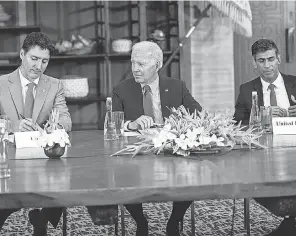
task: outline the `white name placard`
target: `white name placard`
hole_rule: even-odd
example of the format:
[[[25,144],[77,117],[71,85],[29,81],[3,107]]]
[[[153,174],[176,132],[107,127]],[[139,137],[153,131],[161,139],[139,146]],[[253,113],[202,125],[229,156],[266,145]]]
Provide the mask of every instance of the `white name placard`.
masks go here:
[[[15,137],[15,140],[16,148],[20,148],[37,147],[41,147],[39,146],[37,141],[41,134],[39,131],[30,131],[28,132],[16,132],[14,133]]]
[[[273,134],[276,135],[282,135],[286,134],[291,135],[295,135],[296,133],[296,117],[274,117],[272,118]]]

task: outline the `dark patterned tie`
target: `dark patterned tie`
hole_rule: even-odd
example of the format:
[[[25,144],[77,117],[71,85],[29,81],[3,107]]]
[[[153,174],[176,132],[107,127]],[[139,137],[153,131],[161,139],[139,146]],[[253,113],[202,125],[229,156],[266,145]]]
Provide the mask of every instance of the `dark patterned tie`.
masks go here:
[[[273,106],[277,106],[277,103],[275,91],[275,86],[274,84],[270,84],[268,87],[269,90],[270,88],[270,105]]]
[[[149,116],[153,118],[154,118],[153,111],[152,96],[151,89],[149,85],[145,85],[143,88],[143,101],[144,115]]]
[[[32,83],[27,84],[28,88],[26,94],[25,102],[24,115],[27,118],[32,118],[32,114],[34,105],[34,101],[33,88],[35,87],[35,83],[31,82]]]

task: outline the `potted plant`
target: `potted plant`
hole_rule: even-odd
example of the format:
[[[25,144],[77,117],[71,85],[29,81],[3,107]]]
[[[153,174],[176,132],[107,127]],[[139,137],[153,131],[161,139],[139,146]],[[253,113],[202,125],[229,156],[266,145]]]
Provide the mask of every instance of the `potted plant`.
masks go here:
[[[70,146],[71,144],[70,143],[69,136],[63,127],[59,123],[59,112],[57,109],[53,109],[52,113],[50,115],[49,119],[45,125],[43,130],[41,130],[41,134],[39,138],[39,142],[42,148],[43,146],[44,150],[44,153],[50,158],[58,158],[62,156],[64,154],[66,146]]]

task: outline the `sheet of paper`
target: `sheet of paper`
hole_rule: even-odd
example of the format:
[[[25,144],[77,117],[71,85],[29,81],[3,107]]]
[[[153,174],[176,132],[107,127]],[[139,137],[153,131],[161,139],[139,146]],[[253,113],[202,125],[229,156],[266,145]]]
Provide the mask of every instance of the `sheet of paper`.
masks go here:
[[[141,134],[139,132],[131,131],[125,131],[124,134],[124,136],[137,136]],[[158,129],[156,128],[150,128],[146,130],[150,132],[148,133],[157,133],[158,131]],[[140,131],[141,133],[141,130]]]
[[[273,134],[276,135],[296,135],[296,117],[274,117],[272,118]]]
[[[132,136],[136,136],[141,135],[137,132],[132,131],[128,131],[126,132],[125,130],[124,135],[125,136],[129,137]]]
[[[274,148],[287,147],[296,147],[296,135],[274,135],[273,138],[273,146]]]
[[[41,134],[39,131],[31,131],[29,132],[16,132],[14,133],[15,137],[15,140],[16,148],[21,148],[36,147],[40,147],[37,142],[38,139]]]
[[[44,152],[44,149],[39,147],[27,147],[25,148],[17,148],[16,151],[15,157],[10,159],[20,160],[37,159],[48,159]]]

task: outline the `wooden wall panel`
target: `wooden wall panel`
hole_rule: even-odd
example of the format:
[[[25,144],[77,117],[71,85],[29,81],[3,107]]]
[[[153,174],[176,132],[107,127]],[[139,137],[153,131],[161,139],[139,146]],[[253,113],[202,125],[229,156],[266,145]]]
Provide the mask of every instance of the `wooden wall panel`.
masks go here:
[[[233,33],[230,20],[227,18],[204,18],[191,36],[191,48],[192,94],[196,99],[206,110],[218,110],[233,109],[234,105],[234,84],[233,51]]]

